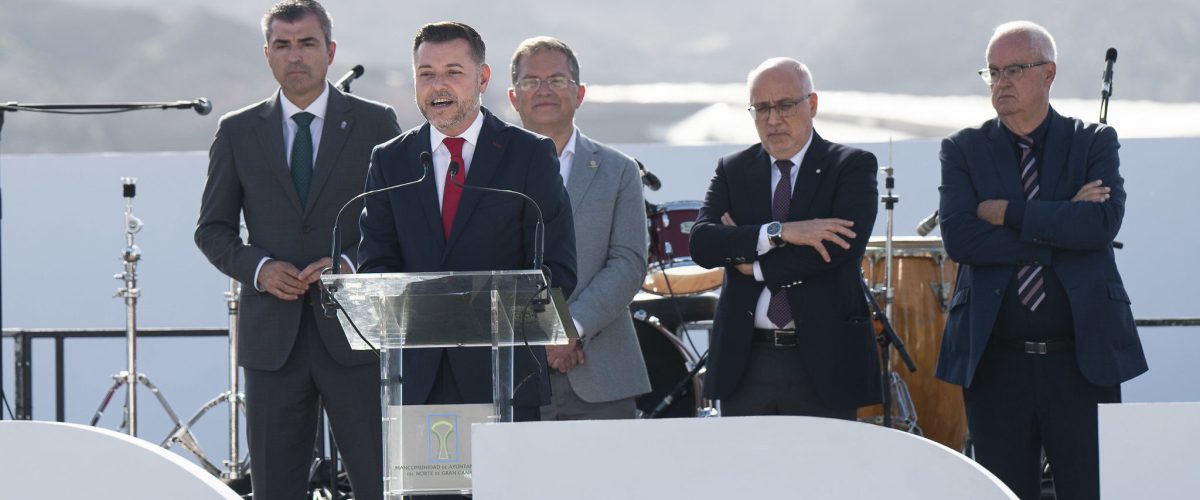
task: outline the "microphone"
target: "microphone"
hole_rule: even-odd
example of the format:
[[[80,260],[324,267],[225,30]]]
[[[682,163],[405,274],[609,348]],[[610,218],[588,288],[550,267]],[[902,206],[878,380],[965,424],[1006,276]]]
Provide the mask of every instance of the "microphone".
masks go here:
[[[658,191],[661,187],[661,181],[641,163],[640,160],[634,159],[640,171],[641,178],[643,185],[652,191]]]
[[[201,97],[191,101],[177,101],[172,104],[166,104],[158,105],[165,109],[169,108],[180,109],[192,109],[198,114],[202,116],[210,113],[212,109],[211,100]]]
[[[201,97],[191,102],[191,106],[195,111],[198,114],[202,116],[206,115],[210,113],[212,109],[212,105],[210,100],[203,97]]]
[[[333,85],[344,93],[350,93],[350,84],[356,79],[362,76],[365,71],[363,65],[356,65]]]
[[[428,151],[422,151],[419,156],[419,160],[422,165],[422,174],[418,179],[395,185],[364,192],[352,198],[343,205],[337,213],[332,231],[331,244],[332,274],[340,274],[340,234],[339,229],[341,216],[345,209],[358,200],[371,195],[420,183],[427,178],[432,167],[432,154]],[[337,304],[332,298],[333,289],[322,286],[323,299],[322,304],[326,317],[332,318],[336,316]]]
[[[537,270],[541,271],[543,263],[544,254],[544,222],[542,210],[537,202],[530,197],[517,191],[504,189],[500,189],[478,186],[465,185],[455,180],[459,171],[460,166],[457,162],[452,160],[449,164],[449,180],[455,185],[463,189],[469,189],[490,192],[502,193],[519,196],[530,203],[536,209],[537,217],[537,222],[535,227],[534,256],[533,268]]]
[[[938,226],[939,222],[938,218],[940,213],[936,209],[933,213],[921,221],[916,228],[916,232],[921,236],[927,236],[932,230]]]
[[[1106,63],[1103,75],[1102,92],[1102,97],[1106,98],[1111,96],[1112,94],[1113,68],[1117,58],[1117,50],[1114,48],[1109,48],[1106,52],[1105,59]]]

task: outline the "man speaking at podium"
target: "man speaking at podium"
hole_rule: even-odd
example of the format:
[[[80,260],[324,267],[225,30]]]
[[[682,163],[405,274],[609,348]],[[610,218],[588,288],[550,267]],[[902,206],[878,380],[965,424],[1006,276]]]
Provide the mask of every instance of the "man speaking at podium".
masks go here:
[[[417,105],[428,122],[374,149],[366,187],[369,191],[416,180],[422,176],[422,152],[432,153],[431,177],[419,184],[368,197],[361,219],[360,272],[411,272],[513,270],[533,268],[537,209],[515,195],[460,188],[449,180],[451,162],[459,165],[457,183],[521,192],[536,201],[545,217],[545,264],[550,270],[551,285],[569,296],[576,282],[575,240],[569,200],[561,180],[554,142],[504,122],[480,106],[480,97],[488,85],[492,71],[485,61],[485,44],[474,28],[454,21],[423,25],[413,43],[414,84]],[[484,348],[455,348],[451,349],[411,349],[403,352],[403,405],[488,403],[492,402],[490,349]],[[549,380],[544,348],[517,349],[514,355],[514,421],[539,420],[539,406],[549,403]]]

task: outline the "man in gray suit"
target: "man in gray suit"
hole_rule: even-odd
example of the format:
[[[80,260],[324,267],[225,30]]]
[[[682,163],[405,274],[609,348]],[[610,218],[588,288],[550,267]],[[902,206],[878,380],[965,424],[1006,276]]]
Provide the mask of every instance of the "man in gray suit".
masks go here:
[[[647,262],[647,236],[639,172],[634,161],[617,150],[589,139],[575,128],[573,118],[585,95],[576,55],[563,41],[548,37],[537,37],[524,40],[514,52],[511,67],[513,87],[509,89],[509,99],[526,129],[550,137],[556,144],[562,176],[571,201],[575,226],[578,272],[578,283],[567,303],[581,340],[565,346],[546,346],[551,373],[552,402],[542,408],[542,420],[616,419],[636,417],[635,397],[650,390],[649,380],[628,307],[645,277]]]
[[[320,4],[311,0],[285,0],[275,5],[263,18],[264,54],[281,89],[267,99],[221,118],[210,152],[210,164],[194,241],[219,271],[242,282],[239,347],[239,363],[244,370],[252,486],[255,499],[297,499],[306,495],[320,403],[324,405],[358,499],[382,499],[382,464],[378,361],[370,351],[352,351],[337,321],[322,314],[317,281],[322,269],[331,266],[329,238],[336,214],[343,204],[362,191],[372,147],[400,133],[392,108],[340,92],[326,81],[327,67],[334,59],[336,44],[331,37],[331,20]],[[352,272],[359,234],[354,219],[362,206],[348,208],[342,224],[341,272]],[[243,216],[250,235],[245,243],[239,236],[239,216]]]

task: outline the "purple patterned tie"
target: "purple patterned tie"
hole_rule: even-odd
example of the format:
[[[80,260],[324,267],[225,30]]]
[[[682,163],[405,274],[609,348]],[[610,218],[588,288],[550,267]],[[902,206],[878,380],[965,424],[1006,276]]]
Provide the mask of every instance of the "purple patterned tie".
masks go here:
[[[790,206],[791,191],[791,170],[794,164],[789,160],[780,160],[775,162],[775,166],[779,168],[781,174],[781,178],[774,191],[772,205],[772,214],[775,221],[786,222]],[[783,328],[793,320],[791,309],[787,299],[787,291],[781,288],[772,293],[768,304],[767,317],[777,328]]]
[[[1039,264],[1030,264],[1021,266],[1018,270],[1018,292],[1021,303],[1031,311],[1035,311],[1046,297],[1044,284],[1043,267]],[[1020,161],[1021,179],[1026,200],[1030,200],[1036,198],[1039,192],[1039,179],[1035,156],[1033,152],[1034,141],[1030,138],[1025,136],[1018,136],[1017,141],[1022,153]]]

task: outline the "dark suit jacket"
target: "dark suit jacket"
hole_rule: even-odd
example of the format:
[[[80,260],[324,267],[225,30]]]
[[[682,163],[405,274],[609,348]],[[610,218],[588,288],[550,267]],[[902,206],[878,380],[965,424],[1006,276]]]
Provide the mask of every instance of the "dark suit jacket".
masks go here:
[[[254,274],[263,256],[286,261],[301,269],[330,253],[330,233],[337,212],[346,201],[361,192],[372,147],[400,133],[392,108],[340,92],[330,85],[328,105],[306,207],[300,204],[286,159],[283,122],[278,95],[221,117],[210,153],[210,164],[194,240],[200,249],[219,270],[243,283],[240,315],[239,362],[242,366],[265,370],[276,370],[286,362],[299,329],[304,300],[285,301],[255,289]],[[378,362],[371,351],[352,351],[336,319],[325,318],[319,309],[315,313],[324,346],[336,360],[346,366]],[[343,215],[343,253],[353,259],[358,235],[352,216]],[[240,218],[243,214],[250,235],[245,243],[239,236]],[[320,300],[309,301],[318,309]],[[315,284],[308,292],[316,294]]]
[[[517,196],[464,189],[448,241],[443,236],[440,207],[432,169],[429,178],[419,184],[369,197],[361,219],[360,272],[415,272],[505,270],[532,268],[536,209]],[[569,200],[561,180],[554,142],[501,121],[483,108],[483,124],[465,184],[518,191],[534,199],[544,212],[545,232],[544,262],[552,271],[552,285],[570,294],[576,282],[575,241]],[[374,149],[366,187],[368,191],[417,179],[423,174],[419,154],[430,150],[430,126],[427,122]],[[492,401],[490,348],[456,348],[447,351],[456,382],[467,404]],[[438,371],[443,349],[410,349],[403,352],[404,404],[425,404]],[[522,347],[514,355],[514,385],[533,373],[539,373],[515,391],[514,406],[538,406],[549,403],[549,384],[544,349],[535,346],[532,357]]]
[[[942,141],[940,156],[942,171],[940,214],[944,244],[949,256],[960,264],[937,366],[937,376],[948,382],[968,387],[991,334],[1012,274],[1024,263],[1037,262],[1054,268],[1066,291],[1073,319],[1078,365],[1085,377],[1096,385],[1116,385],[1148,370],[1132,315],[1129,298],[1115,264],[1112,243],[1122,223],[1126,195],[1118,168],[1118,143],[1115,129],[1060,116],[1052,109],[1042,161],[1039,199],[1026,202],[1022,229],[992,225],[976,217],[977,203],[990,199],[1024,200],[1015,154],[998,118],[955,133]],[[1100,178],[1112,191],[1107,202],[1070,202],[1083,184]]]
[[[771,212],[770,156],[759,144],[720,159],[690,241],[691,255],[697,264],[708,268],[729,266],[714,320],[714,340],[705,381],[705,394],[711,398],[727,397],[735,391],[746,368],[750,351],[755,307],[764,286],[786,288],[799,335],[799,350],[820,398],[830,408],[848,408],[878,403],[881,397],[877,349],[860,278],[860,265],[877,213],[877,161],[871,153],[829,142],[815,134],[799,169],[787,221],[834,217],[854,221],[855,237],[849,250],[826,243],[832,261],[826,264],[813,247],[788,245],[758,257],[756,247],[760,226],[773,220]],[[732,266],[759,260],[765,283],[742,274]],[[727,211],[739,226],[724,226],[720,219]]]

